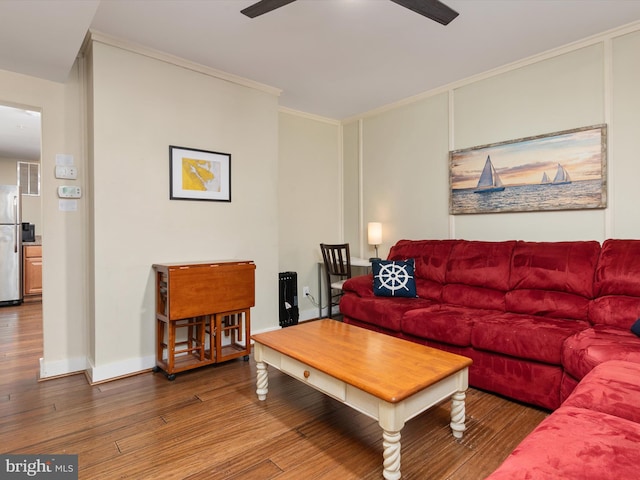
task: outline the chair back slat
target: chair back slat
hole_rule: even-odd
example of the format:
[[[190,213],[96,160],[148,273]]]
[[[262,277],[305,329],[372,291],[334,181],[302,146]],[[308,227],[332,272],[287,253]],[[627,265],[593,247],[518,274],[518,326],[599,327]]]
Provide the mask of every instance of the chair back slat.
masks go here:
[[[327,295],[328,317],[332,318],[332,307],[339,304],[339,299],[342,294],[341,287],[333,283],[334,279],[341,281],[351,278],[351,265],[349,243],[343,244],[320,244],[323,257],[327,290]]]
[[[321,248],[323,256],[323,260],[326,268],[330,275],[343,276],[351,277],[351,268],[349,244],[321,244]]]

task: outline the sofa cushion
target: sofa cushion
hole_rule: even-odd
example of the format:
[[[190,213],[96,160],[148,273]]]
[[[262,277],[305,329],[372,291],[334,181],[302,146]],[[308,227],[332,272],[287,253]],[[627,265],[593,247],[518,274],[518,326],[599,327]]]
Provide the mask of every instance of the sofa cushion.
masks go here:
[[[589,320],[595,325],[614,326],[626,330],[630,329],[631,326],[640,315],[640,297],[635,297],[623,295],[607,295],[592,300],[589,306]]]
[[[640,424],[614,416],[599,412],[570,406],[563,406],[541,422],[539,426],[520,443],[497,470],[485,480],[546,480],[553,479],[574,480],[623,479],[636,478],[638,471],[638,442],[640,442]]]
[[[459,284],[449,284],[442,287],[442,302],[448,304],[483,309],[501,311],[505,311],[505,292],[489,288]]]
[[[640,363],[640,339],[629,331],[601,325],[596,325],[568,338],[565,342],[562,354],[562,364],[566,372],[574,378],[580,380],[596,366],[608,360],[623,360]]]
[[[466,241],[460,241],[455,243],[452,249],[446,271],[446,284],[461,284],[505,291],[509,289],[509,275],[511,255],[516,241],[496,242]]]
[[[640,252],[640,240],[631,240],[609,239],[603,243],[599,260],[595,273],[594,287],[596,299],[592,303],[589,314],[592,323],[616,326],[625,329],[629,329],[631,325],[640,315]]]
[[[640,261],[640,240],[631,240],[609,239],[603,243],[600,256],[595,274],[595,282],[596,296],[615,295],[623,295],[640,297]]]
[[[586,408],[640,423],[640,364],[614,360],[605,362],[593,368],[581,381],[563,405]]]
[[[414,278],[414,259],[408,259],[404,260],[373,260],[372,264],[373,276],[373,291],[375,296],[392,297],[403,297],[414,298],[417,296],[416,291],[416,286]]]
[[[535,315],[543,315],[547,317],[582,320],[588,320],[589,302],[593,295],[593,275],[598,259],[600,248],[598,242],[530,242],[518,241],[514,249],[511,263],[510,286],[511,290],[505,296],[506,310],[510,312]]]
[[[414,309],[427,307],[433,304],[431,300],[419,298],[409,298],[387,297],[383,298],[371,296],[362,298],[352,293],[348,293],[343,295],[340,301],[340,311],[345,315],[354,319],[364,321],[391,331],[400,332],[401,326],[401,319],[407,311]]]
[[[401,320],[402,332],[415,337],[432,340],[456,346],[469,346],[471,342],[471,331],[474,320],[480,316],[495,313],[490,311],[445,305],[434,305],[426,308],[408,311]]]
[[[537,316],[524,315],[509,313],[502,313],[482,317],[482,321],[474,324],[471,336],[471,344],[475,348],[511,356],[522,359],[528,359],[555,365],[561,365],[561,353],[564,342],[567,338],[588,327],[588,323],[578,321],[555,319]]]
[[[416,288],[416,292],[418,297],[429,299],[439,302],[442,300],[443,285],[439,283],[426,279],[415,277]]]
[[[373,297],[373,282],[372,273],[367,275],[363,275],[350,278],[345,281],[343,285],[343,292],[352,292],[358,296],[363,297]]]
[[[505,309],[510,312],[534,315],[541,315],[553,318],[566,318],[580,320],[587,320],[590,306],[590,300],[581,296],[562,292],[544,290],[528,289],[521,289],[507,292],[505,296]]]
[[[597,264],[600,251],[599,242],[591,241],[557,242],[530,242],[518,241],[514,249],[511,263],[510,290],[530,289],[561,292],[573,294],[588,298],[593,298],[593,275]]]
[[[443,284],[445,281],[445,273],[449,256],[454,245],[460,241],[457,240],[399,240],[391,249],[388,256],[388,260],[401,260],[411,258],[415,258],[415,272],[417,279],[424,279]]]

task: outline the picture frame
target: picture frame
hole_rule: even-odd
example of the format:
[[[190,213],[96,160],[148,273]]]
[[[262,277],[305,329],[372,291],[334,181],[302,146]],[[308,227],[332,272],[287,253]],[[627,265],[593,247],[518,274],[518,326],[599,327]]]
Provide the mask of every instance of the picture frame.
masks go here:
[[[607,187],[606,170],[607,148],[607,125],[601,124],[458,150],[449,151],[450,215],[465,214],[590,209],[601,209],[607,207]]]
[[[170,200],[193,200],[231,202],[231,154],[177,146],[169,146],[170,168]]]

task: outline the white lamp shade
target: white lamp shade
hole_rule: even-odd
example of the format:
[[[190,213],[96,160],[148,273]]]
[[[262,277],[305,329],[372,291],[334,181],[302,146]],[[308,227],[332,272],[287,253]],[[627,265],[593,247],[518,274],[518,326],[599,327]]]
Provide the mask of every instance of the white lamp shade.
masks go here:
[[[368,245],[380,245],[382,242],[382,224],[378,222],[368,222]]]

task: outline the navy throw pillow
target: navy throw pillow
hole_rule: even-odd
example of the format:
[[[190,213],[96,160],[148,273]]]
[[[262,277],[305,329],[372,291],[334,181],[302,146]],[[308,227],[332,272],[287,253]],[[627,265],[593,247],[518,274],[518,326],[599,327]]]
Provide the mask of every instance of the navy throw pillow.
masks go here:
[[[640,318],[638,319],[637,319],[631,327],[631,332],[640,337]]]
[[[376,260],[372,260],[373,279],[373,291],[376,296],[395,297],[417,297],[414,275],[414,259],[409,259],[402,261]]]

